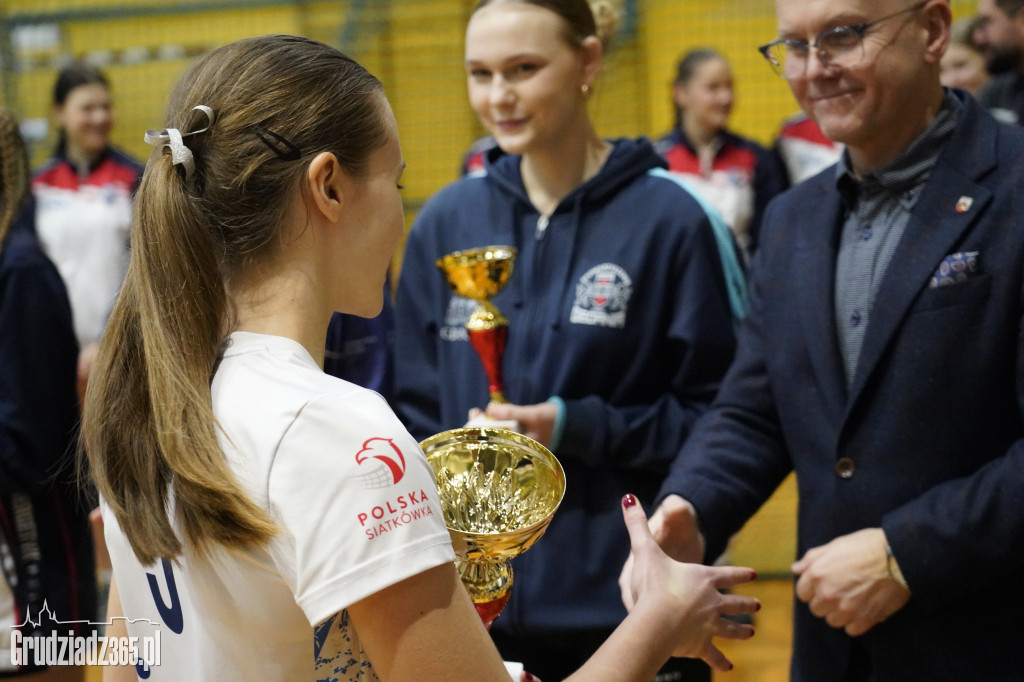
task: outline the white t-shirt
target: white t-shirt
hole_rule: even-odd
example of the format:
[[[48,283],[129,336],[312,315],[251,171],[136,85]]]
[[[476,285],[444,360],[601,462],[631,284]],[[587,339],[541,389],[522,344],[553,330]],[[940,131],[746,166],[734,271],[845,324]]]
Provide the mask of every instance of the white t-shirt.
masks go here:
[[[245,551],[217,549],[210,561],[200,561],[185,553],[175,565],[164,560],[146,568],[139,564],[110,511],[104,507],[106,535],[125,618],[151,620],[161,625],[129,620],[129,635],[144,637],[160,630],[161,664],[148,679],[203,681],[242,680],[376,680],[344,609],[363,598],[411,576],[454,559],[431,471],[420,449],[378,394],[324,374],[301,345],[287,338],[235,332],[212,381],[213,410],[222,429],[221,444],[238,479],[252,500],[269,511],[281,531],[266,547]]]
[[[129,238],[132,202],[130,187],[112,183],[101,186],[85,184],[74,190],[38,183],[33,186],[38,202],[36,230],[46,252],[58,269],[65,283],[71,306],[75,333],[81,347],[97,342],[103,331],[127,271],[129,260]]]
[[[755,199],[753,169],[737,167],[718,169],[707,169],[706,174],[679,173],[703,198],[720,212],[723,218],[732,231],[744,255],[745,259],[749,261],[751,240],[750,231],[750,223],[753,217]]]

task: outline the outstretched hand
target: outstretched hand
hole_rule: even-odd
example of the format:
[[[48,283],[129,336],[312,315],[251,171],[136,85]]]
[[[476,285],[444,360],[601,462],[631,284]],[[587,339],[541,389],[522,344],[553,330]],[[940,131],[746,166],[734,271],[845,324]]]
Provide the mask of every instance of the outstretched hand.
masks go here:
[[[642,617],[659,619],[666,636],[672,638],[672,655],[702,659],[714,669],[725,671],[732,668],[732,664],[712,642],[714,636],[730,639],[747,639],[753,635],[753,627],[722,617],[729,615],[749,614],[759,610],[760,604],[756,599],[735,594],[722,594],[720,590],[731,588],[755,579],[756,573],[750,568],[726,567],[712,567],[675,561],[663,551],[652,534],[642,507],[631,494],[623,499],[623,514],[630,537],[632,566],[628,576],[624,575],[620,585],[632,604],[631,615],[642,613]]]
[[[681,497],[673,494],[667,497],[648,521],[650,533],[664,552],[677,561],[691,563],[702,563],[705,552],[705,543],[697,522],[696,511],[690,503]],[[620,575],[619,582],[623,602],[628,610],[633,608],[634,599],[629,587],[631,583],[634,560],[632,553],[627,559]]]

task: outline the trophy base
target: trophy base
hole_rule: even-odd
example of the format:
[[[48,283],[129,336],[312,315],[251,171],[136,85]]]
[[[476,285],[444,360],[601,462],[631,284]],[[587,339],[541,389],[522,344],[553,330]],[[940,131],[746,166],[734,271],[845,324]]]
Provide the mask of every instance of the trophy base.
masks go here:
[[[493,622],[501,613],[509,600],[510,595],[507,591],[504,596],[491,601],[475,603],[474,605],[477,612],[487,629],[489,630]]]

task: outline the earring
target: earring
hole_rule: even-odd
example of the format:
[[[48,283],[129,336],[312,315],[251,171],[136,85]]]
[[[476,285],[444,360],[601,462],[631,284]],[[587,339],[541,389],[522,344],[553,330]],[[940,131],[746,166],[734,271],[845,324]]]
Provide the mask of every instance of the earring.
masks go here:
[[[580,87],[581,91],[583,97],[585,98],[589,97],[590,87],[587,83],[583,83]]]

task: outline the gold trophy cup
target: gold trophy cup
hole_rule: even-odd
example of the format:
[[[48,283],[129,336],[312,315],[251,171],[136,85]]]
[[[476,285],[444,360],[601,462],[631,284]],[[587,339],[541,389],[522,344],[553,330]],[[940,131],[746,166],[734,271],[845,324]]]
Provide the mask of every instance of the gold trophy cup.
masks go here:
[[[517,249],[507,246],[489,246],[454,252],[441,258],[435,263],[443,272],[450,287],[457,295],[476,300],[478,304],[466,325],[470,342],[482,361],[488,381],[491,402],[505,403],[501,361],[508,335],[508,321],[497,307],[489,300],[504,288],[512,273]]]
[[[488,628],[507,603],[513,579],[509,560],[529,549],[545,531],[565,492],[565,477],[561,465],[551,452],[538,442],[511,431],[495,428],[461,428],[442,432],[423,441],[421,446],[436,477],[444,517],[457,555],[456,568],[481,617]]]

